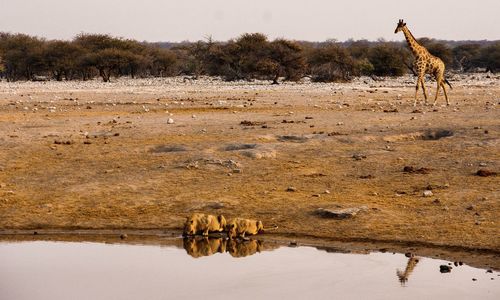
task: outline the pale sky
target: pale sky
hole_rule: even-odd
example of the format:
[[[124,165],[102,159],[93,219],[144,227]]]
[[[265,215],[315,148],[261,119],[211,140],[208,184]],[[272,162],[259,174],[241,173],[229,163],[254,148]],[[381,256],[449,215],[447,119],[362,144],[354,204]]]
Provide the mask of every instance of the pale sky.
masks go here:
[[[54,39],[70,39],[80,32],[91,33],[104,33],[126,38],[150,41],[196,41],[210,35],[216,40],[227,40],[248,32],[262,32],[272,39],[279,37],[298,40],[319,41],[330,39],[346,40],[350,38],[375,40],[381,38],[388,40],[403,40],[403,34],[394,35],[394,31],[398,19],[403,18],[416,37],[430,37],[438,39],[471,40],[500,40],[500,23],[498,17],[500,10],[500,0],[420,0],[416,1],[372,0],[244,0],[35,0],[0,0],[0,32],[23,33]]]

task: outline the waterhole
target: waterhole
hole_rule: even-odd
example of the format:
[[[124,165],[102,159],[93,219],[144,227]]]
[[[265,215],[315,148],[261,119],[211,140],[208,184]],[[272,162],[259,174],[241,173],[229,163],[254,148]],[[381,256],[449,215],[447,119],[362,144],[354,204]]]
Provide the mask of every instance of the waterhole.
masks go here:
[[[0,299],[7,299],[333,299],[500,299],[500,276],[498,272],[461,265],[456,266],[447,261],[415,256],[407,257],[403,254],[381,253],[337,253],[310,247],[289,247],[258,241],[229,241],[225,239],[186,239],[173,246],[113,244],[90,242],[56,242],[52,241],[0,242]],[[443,266],[451,266],[451,271],[442,273]]]

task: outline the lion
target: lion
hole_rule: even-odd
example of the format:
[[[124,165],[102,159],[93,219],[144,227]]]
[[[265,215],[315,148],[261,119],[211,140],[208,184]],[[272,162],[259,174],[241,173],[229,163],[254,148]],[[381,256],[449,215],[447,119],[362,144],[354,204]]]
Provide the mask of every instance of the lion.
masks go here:
[[[229,239],[227,242],[227,251],[231,256],[236,258],[249,256],[258,253],[260,253],[263,248],[263,245],[261,241],[257,240],[239,241],[235,239]]]
[[[195,213],[186,219],[184,227],[183,236],[191,235],[195,235],[201,232],[203,236],[208,236],[208,232],[221,232],[225,230],[226,224],[226,220],[223,215],[216,216],[199,213]]]
[[[190,237],[185,237],[183,241],[183,246],[187,253],[189,255],[195,258],[212,255],[216,253],[226,253],[226,239],[220,238],[210,238],[204,237],[200,238]]]
[[[244,238],[245,234],[254,235],[260,233],[264,231],[263,223],[259,220],[255,220],[239,218],[236,218],[226,225],[227,236],[231,239],[235,237],[239,237]]]

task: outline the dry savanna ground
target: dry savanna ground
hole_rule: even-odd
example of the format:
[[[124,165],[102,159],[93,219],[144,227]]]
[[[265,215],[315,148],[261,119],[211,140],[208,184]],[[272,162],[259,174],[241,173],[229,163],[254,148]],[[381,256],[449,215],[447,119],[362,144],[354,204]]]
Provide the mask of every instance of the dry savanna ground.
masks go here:
[[[3,231],[22,229],[92,230],[129,229],[180,230],[186,215],[197,212],[262,219],[265,226],[279,226],[273,234],[298,238],[351,241],[411,242],[426,245],[443,245],[499,252],[500,178],[493,173],[499,172],[500,144],[500,76],[478,74],[453,78],[454,89],[449,92],[452,105],[446,108],[442,95],[436,107],[420,104],[413,108],[414,79],[410,77],[380,81],[364,78],[345,84],[318,84],[308,83],[273,85],[262,82],[228,83],[208,78],[193,81],[180,79],[119,79],[106,84],[99,82],[0,82],[0,227]],[[326,217],[316,213],[318,208],[333,210],[354,208],[359,210],[355,216],[342,219]],[[428,91],[434,92],[434,83],[427,82]]]

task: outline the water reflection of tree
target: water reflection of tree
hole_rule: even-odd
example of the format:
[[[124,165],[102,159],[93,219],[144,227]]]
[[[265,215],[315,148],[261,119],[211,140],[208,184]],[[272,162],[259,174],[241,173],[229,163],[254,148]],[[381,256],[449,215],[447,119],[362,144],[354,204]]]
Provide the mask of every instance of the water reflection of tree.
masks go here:
[[[402,286],[406,285],[405,284],[408,280],[410,276],[417,264],[420,260],[420,257],[417,257],[412,255],[409,259],[407,263],[406,267],[404,271],[402,271],[399,269],[397,269],[397,276]]]
[[[263,241],[250,239],[249,240],[220,238],[196,237],[186,237],[183,241],[183,246],[187,253],[189,255],[195,258],[206,256],[210,256],[216,253],[228,253],[234,258],[250,256],[260,252],[264,250]]]

